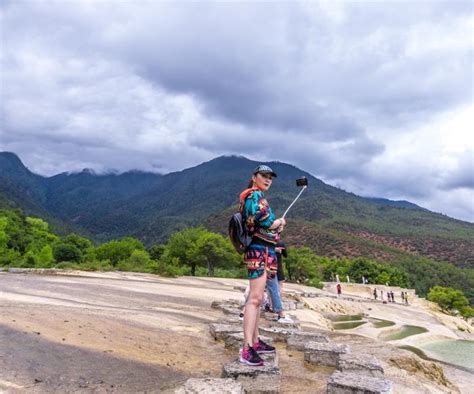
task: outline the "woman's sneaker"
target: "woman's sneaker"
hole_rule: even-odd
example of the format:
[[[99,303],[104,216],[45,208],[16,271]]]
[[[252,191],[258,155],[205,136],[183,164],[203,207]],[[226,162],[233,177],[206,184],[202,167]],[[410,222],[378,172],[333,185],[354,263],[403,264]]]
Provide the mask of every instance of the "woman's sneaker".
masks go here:
[[[249,346],[250,347],[244,347],[240,352],[240,363],[252,366],[260,366],[264,364],[264,362],[254,348]]]
[[[273,353],[276,351],[275,347],[272,346],[267,344],[263,341],[259,339],[258,340],[254,345],[253,348],[256,352],[260,354]]]
[[[287,324],[291,324],[295,323],[293,319],[287,315],[283,317],[279,316],[277,321],[280,323]]]

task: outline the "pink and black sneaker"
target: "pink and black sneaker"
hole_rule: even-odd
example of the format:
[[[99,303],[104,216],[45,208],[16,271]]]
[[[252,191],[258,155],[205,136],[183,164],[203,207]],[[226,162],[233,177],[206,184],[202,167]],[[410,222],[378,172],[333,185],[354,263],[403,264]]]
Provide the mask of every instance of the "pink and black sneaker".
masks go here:
[[[276,351],[275,347],[272,346],[267,344],[263,341],[259,339],[258,340],[254,345],[253,348],[257,353],[262,354],[273,353]]]
[[[264,364],[264,362],[257,352],[255,350],[253,347],[247,346],[249,347],[244,347],[240,352],[240,363],[252,366],[260,366]]]

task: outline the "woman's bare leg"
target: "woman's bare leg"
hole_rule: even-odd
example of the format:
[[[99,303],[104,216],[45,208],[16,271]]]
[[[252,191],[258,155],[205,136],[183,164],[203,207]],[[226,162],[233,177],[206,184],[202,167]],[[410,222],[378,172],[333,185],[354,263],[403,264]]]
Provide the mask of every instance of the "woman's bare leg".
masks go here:
[[[254,342],[255,330],[258,335],[258,326],[260,314],[260,307],[262,302],[266,281],[266,273],[264,272],[259,278],[251,279],[250,282],[250,290],[248,299],[245,308],[245,312],[243,321],[244,331],[244,346],[253,346]]]
[[[259,307],[257,312],[257,316],[254,328],[252,339],[252,346],[257,342],[259,334],[259,324],[261,309],[261,307]]]

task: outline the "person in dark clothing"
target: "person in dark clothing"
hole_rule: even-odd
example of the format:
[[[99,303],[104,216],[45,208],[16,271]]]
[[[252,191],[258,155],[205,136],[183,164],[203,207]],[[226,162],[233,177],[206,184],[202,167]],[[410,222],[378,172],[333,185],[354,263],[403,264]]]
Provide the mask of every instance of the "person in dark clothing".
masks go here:
[[[377,300],[378,296],[376,287],[375,289],[374,287],[373,293],[374,299]]]
[[[267,281],[267,288],[272,302],[272,306],[273,312],[278,314],[278,321],[281,323],[294,323],[294,320],[289,316],[284,313],[281,300],[283,295],[282,291],[283,289],[283,283],[286,279],[282,265],[282,256],[287,257],[287,253],[285,245],[281,241],[277,241],[275,245],[275,250],[278,264],[276,277],[278,281]],[[280,305],[281,307],[275,309],[275,305]]]
[[[282,258],[283,257],[287,258],[288,254],[287,253],[287,249],[284,243],[280,241],[278,241],[275,246],[275,250],[277,254],[277,265],[278,263],[277,272],[277,276],[280,292],[280,294],[282,294],[283,288],[283,284],[286,280],[285,274],[284,274]]]
[[[340,283],[337,283],[336,290],[337,288],[337,292],[338,298],[342,293],[342,288]]]

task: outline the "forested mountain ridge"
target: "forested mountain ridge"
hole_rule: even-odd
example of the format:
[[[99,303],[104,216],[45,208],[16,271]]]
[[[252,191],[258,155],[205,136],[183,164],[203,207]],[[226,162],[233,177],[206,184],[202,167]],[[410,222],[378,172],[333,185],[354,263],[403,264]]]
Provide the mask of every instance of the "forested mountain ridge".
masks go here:
[[[31,173],[14,153],[0,153],[0,191],[4,197],[32,214],[42,217],[49,215],[91,236],[98,242],[129,235],[137,237],[149,245],[165,241],[170,234],[185,227],[205,223],[212,229],[225,231],[229,213],[235,209],[240,191],[246,187],[252,171],[258,163],[242,157],[224,156],[185,170],[164,175],[134,171],[118,174],[97,175],[90,171],[60,174],[50,177],[44,177]],[[297,193],[295,179],[305,175],[309,180],[309,187],[290,214],[287,240],[309,246],[322,255],[345,256],[367,255],[379,259],[391,259],[397,254],[428,257],[437,260],[450,262],[461,267],[472,267],[474,263],[474,224],[450,218],[419,207],[412,203],[360,197],[329,185],[293,165],[271,161],[270,166],[279,174],[267,196],[277,214],[281,214]]]

